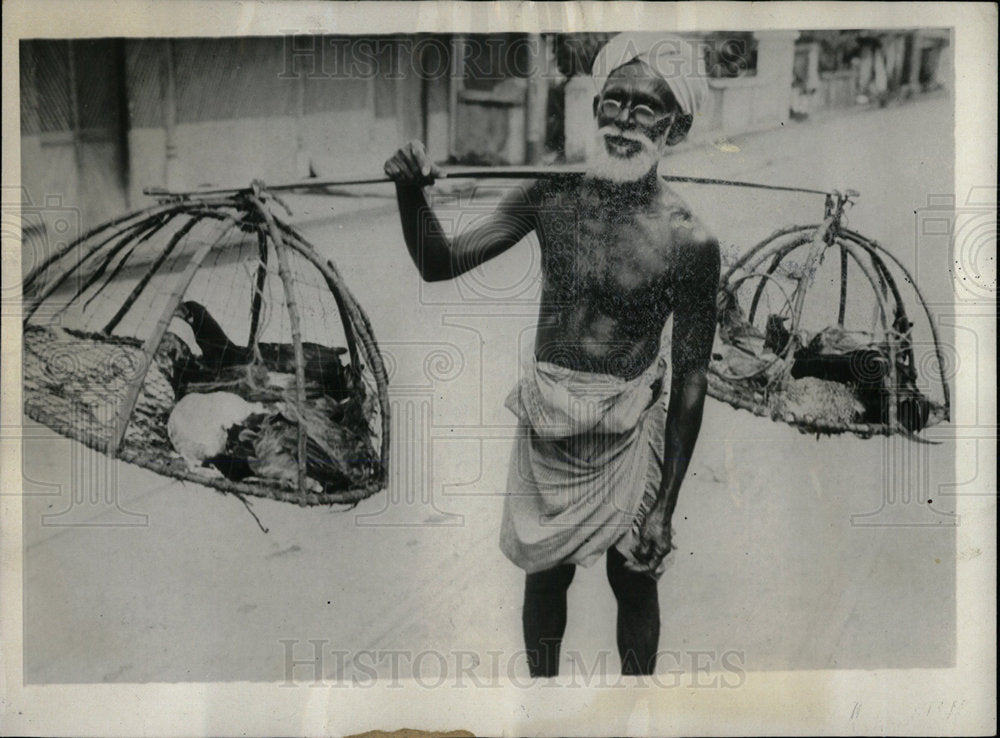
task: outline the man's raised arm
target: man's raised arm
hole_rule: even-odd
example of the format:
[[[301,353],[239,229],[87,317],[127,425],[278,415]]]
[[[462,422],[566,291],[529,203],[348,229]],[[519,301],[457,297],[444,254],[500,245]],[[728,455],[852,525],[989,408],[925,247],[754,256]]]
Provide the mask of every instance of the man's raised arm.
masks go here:
[[[438,281],[454,278],[496,256],[516,244],[535,227],[534,211],[530,203],[531,198],[527,186],[518,186],[511,189],[493,213],[474,227],[456,236],[447,234],[429,204],[423,189],[444,174],[429,159],[421,142],[414,141],[405,145],[386,161],[384,171],[396,184],[397,198],[404,238],[411,258],[425,281]]]

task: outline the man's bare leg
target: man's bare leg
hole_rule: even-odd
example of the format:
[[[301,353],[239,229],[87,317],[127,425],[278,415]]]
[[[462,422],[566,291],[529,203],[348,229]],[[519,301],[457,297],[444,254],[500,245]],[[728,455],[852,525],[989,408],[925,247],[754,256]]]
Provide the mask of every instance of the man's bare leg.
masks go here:
[[[654,671],[660,632],[660,616],[656,581],[645,574],[628,570],[625,566],[626,558],[614,546],[607,552],[607,575],[618,604],[617,629],[617,644],[622,663],[622,675],[650,674]]]
[[[526,579],[522,621],[530,674],[534,677],[552,677],[558,674],[561,641],[565,630],[567,617],[567,590],[575,575],[575,564],[564,564],[543,571],[528,574]]]

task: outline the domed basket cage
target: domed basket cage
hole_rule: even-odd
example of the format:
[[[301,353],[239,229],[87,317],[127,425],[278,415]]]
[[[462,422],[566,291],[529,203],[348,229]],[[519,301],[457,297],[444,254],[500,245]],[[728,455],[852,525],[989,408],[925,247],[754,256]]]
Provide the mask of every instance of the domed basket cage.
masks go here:
[[[390,438],[386,372],[368,318],[336,267],[282,218],[277,197],[257,183],[247,190],[201,197],[167,197],[154,207],[104,223],[39,263],[24,280],[24,409],[28,416],[101,452],[162,474],[242,495],[246,494],[309,505],[358,502],[385,487]],[[222,444],[204,459],[185,448],[207,449],[189,436]]]
[[[783,228],[749,250],[723,271],[718,296],[718,335],[709,368],[709,394],[736,407],[789,424],[806,433],[852,433],[862,437],[900,433],[911,436],[923,429],[949,419],[950,400],[939,336],[924,298],[904,265],[881,245],[841,226],[844,207],[857,192],[827,196],[826,217],[823,224]],[[917,315],[908,314],[905,296],[918,307]]]

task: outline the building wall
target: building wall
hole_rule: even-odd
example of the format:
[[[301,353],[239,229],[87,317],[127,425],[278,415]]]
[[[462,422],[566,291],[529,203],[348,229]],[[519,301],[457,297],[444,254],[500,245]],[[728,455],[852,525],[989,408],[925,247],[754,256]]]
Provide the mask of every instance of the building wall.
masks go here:
[[[489,164],[523,164],[527,158],[529,77],[532,72],[539,74],[546,60],[542,56],[542,47],[527,34],[513,33],[472,34],[456,39],[453,74],[457,83],[453,103],[454,117],[450,147],[450,155],[454,160]]]
[[[407,140],[422,139],[437,162],[453,157],[514,164],[537,158],[544,122],[544,89],[557,75],[552,49],[526,34],[485,34],[475,37],[481,58],[461,53],[462,41],[448,37],[334,37],[32,41],[21,43],[22,177],[29,197],[39,201],[52,194],[81,212],[84,226],[148,204],[143,187],[194,188],[202,185],[243,186],[256,177],[271,182],[301,179],[312,173],[322,178],[380,175],[382,161]],[[757,32],[755,75],[709,81],[709,99],[694,123],[688,142],[697,144],[776,126],[787,120],[791,106],[797,31]],[[565,155],[568,162],[586,159],[595,142],[592,103],[595,92],[588,76],[574,76],[564,86]],[[923,29],[910,44],[909,87],[919,74],[918,54],[934,52],[939,81],[950,86],[952,52],[948,32]],[[843,73],[822,79],[820,108],[846,105],[858,91]]]
[[[799,32],[793,31],[755,32],[758,42],[756,75],[732,79],[714,79],[709,81],[709,87],[712,92],[713,110],[709,125],[705,126],[705,131],[715,131],[728,136],[760,130],[777,126],[788,119],[791,101],[794,57],[794,42]]]
[[[368,47],[330,37],[297,38],[294,54],[285,38],[184,39],[143,39],[91,42],[38,41],[22,43],[22,179],[30,195],[58,194],[68,206],[81,208],[85,224],[93,224],[151,202],[142,192],[144,187],[193,188],[203,185],[242,186],[257,178],[273,182],[304,178],[312,172],[321,177],[380,176],[382,161],[407,140],[427,138],[445,158],[448,150],[448,74],[427,81],[409,72],[414,45],[389,37],[367,38]],[[96,109],[106,112],[99,127],[86,117]],[[77,66],[71,73],[68,58]]]
[[[240,186],[255,178],[281,182],[306,177],[311,171],[321,177],[378,176],[381,162],[408,138],[422,137],[420,80],[413,76],[395,78],[379,63],[368,77],[350,78],[341,73],[343,61],[360,64],[371,59],[351,59],[349,44],[334,52],[330,40],[316,39],[313,43],[343,57],[340,64],[305,67],[298,62],[290,70],[283,39],[135,41],[130,70],[130,102],[135,109],[149,113],[136,118],[129,137],[136,182],[131,195],[136,196],[143,184],[195,187],[207,184]],[[168,55],[174,58],[173,126],[169,125],[171,97],[163,87]],[[213,58],[236,59],[241,63],[210,72]],[[176,172],[168,183],[168,158],[176,158]],[[379,41],[379,49],[391,48],[390,38]],[[172,148],[162,143],[171,138]]]

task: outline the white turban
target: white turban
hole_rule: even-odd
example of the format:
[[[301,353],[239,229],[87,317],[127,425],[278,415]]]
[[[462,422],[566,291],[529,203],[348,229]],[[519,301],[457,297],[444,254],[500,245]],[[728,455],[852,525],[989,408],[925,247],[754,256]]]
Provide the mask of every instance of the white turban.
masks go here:
[[[690,115],[697,113],[707,94],[707,74],[702,53],[696,44],[678,37],[651,32],[626,32],[614,36],[599,52],[594,60],[592,76],[599,95],[612,71],[637,59],[647,64],[667,83],[683,113]]]

